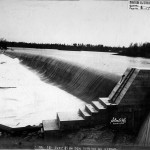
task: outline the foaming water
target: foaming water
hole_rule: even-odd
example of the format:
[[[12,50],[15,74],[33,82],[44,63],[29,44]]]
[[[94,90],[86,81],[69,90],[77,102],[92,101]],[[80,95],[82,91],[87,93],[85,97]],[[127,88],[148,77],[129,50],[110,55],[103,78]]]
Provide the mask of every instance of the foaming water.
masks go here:
[[[55,119],[56,117],[56,112],[65,111],[78,111],[78,109],[83,107],[85,103],[79,99],[69,94],[55,86],[54,85],[43,82],[41,80],[36,74],[32,72],[28,69],[20,64],[21,63],[16,63],[16,59],[12,59],[3,55],[0,55],[0,62],[4,62],[6,63],[0,65],[0,71],[1,69],[0,78],[1,83],[0,94],[0,103],[1,101],[0,110],[0,123],[8,126],[15,127],[20,127],[30,125],[36,125],[40,124],[42,120]],[[14,88],[11,87],[16,87]]]

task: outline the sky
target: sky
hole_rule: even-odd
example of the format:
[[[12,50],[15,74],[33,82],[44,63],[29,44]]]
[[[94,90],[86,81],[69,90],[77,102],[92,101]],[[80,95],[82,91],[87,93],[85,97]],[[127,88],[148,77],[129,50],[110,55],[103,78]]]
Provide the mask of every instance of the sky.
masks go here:
[[[63,43],[70,44],[74,43],[95,44],[101,44],[109,46],[127,46],[131,43],[139,43],[150,42],[150,10],[129,10],[128,5],[128,1],[119,1],[83,0],[76,1],[72,0],[71,1],[55,0],[0,0],[0,38],[4,38],[9,41],[37,42],[38,43]]]

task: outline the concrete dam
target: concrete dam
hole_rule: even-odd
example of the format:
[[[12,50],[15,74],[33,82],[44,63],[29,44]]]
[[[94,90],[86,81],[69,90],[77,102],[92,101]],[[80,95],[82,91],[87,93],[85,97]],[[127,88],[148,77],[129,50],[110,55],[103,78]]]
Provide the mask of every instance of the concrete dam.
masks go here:
[[[56,119],[41,120],[42,123],[40,127],[45,136],[52,134],[56,134],[60,133],[65,130],[70,130],[77,129],[83,127],[88,127],[93,126],[99,124],[106,124],[112,128],[118,128],[124,130],[132,130],[139,131],[149,113],[149,109],[150,101],[149,103],[150,93],[149,95],[150,87],[150,69],[144,68],[128,68],[120,78],[119,78],[112,74],[98,74],[90,70],[77,66],[71,65],[66,62],[63,62],[56,59],[41,56],[22,53],[8,52],[7,55],[14,58],[18,58],[23,64],[36,71],[41,75],[41,79],[48,82],[53,83],[69,93],[81,99],[86,102],[85,107],[81,108],[77,111],[73,112],[56,112]],[[9,130],[16,130],[18,129],[9,128]],[[138,143],[142,143],[140,137]],[[8,127],[2,127],[5,129]],[[147,136],[149,140],[150,136]]]
[[[97,72],[94,70],[89,69],[72,64],[65,61],[59,60],[55,58],[43,56],[38,55],[34,54],[8,52],[8,54],[12,57],[19,58],[23,64],[27,66],[32,69],[37,71],[43,81],[49,82],[57,85],[64,90],[81,99],[84,101],[89,102],[92,100],[96,99],[100,96],[105,97],[103,96],[108,96],[108,95],[111,91],[119,79],[119,77],[120,76],[109,73],[103,71],[99,72]]]

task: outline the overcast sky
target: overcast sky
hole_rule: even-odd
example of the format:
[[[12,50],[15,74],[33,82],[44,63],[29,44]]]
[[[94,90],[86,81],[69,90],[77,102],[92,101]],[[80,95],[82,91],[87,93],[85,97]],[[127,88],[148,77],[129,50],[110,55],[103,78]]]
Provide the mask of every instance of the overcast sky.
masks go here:
[[[65,44],[78,43],[101,44],[113,46],[128,46],[132,42],[150,42],[150,10],[128,10],[128,1],[95,1],[97,0],[66,1],[58,0],[60,1],[50,0],[0,0],[0,37],[3,37],[10,41],[23,41],[27,42],[50,43],[67,43]]]

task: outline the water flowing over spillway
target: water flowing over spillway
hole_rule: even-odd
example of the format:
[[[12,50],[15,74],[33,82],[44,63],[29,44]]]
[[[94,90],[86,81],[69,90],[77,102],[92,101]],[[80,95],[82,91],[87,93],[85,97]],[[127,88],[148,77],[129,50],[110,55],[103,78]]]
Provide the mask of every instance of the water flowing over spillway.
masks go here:
[[[0,124],[6,125],[12,127],[23,127],[29,125],[38,125],[42,122],[41,121],[45,119],[56,118],[56,112],[63,111],[74,111],[79,109],[84,103],[84,102],[77,98],[69,94],[55,86],[42,82],[38,76],[25,67],[20,64],[18,59],[12,59],[6,56],[2,55],[0,55],[0,84],[1,82],[0,89],[0,103],[1,101],[0,110]]]
[[[105,97],[110,93],[112,89],[115,85],[117,81],[117,77],[114,75],[109,73],[101,72],[98,73],[89,69],[76,66],[70,63],[70,64],[63,61],[62,60],[54,59],[50,57],[46,57],[37,55],[21,54],[15,54],[15,56],[22,60],[22,63],[26,65],[35,70],[37,70],[41,77],[44,81],[54,83],[63,89],[75,96],[87,102],[89,102],[93,100],[93,99],[97,99],[99,96],[104,97]]]

